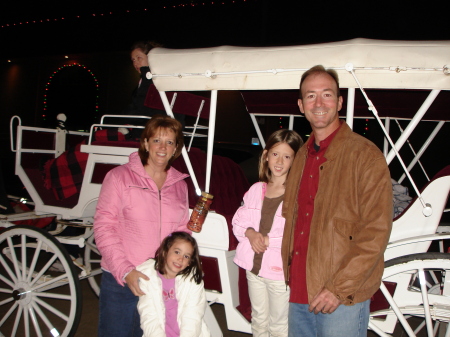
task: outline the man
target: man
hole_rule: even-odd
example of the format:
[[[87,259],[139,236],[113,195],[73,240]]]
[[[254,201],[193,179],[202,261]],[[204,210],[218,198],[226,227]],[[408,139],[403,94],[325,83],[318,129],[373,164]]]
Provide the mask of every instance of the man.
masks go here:
[[[367,335],[370,299],[379,287],[384,267],[383,255],[389,238],[392,224],[392,190],[389,171],[384,156],[372,142],[352,132],[346,123],[339,121],[338,112],[342,106],[337,73],[322,66],[315,66],[303,74],[300,85],[299,108],[311,125],[312,133],[309,139],[297,153],[287,181],[282,215],[286,218],[282,248],[282,255],[286,280],[291,288],[289,312],[289,336],[322,337],[355,337]]]

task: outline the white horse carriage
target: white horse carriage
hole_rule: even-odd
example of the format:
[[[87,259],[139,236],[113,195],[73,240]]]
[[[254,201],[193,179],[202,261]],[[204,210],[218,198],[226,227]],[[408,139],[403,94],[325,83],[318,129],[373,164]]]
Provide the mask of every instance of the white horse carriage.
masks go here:
[[[288,91],[293,98],[291,102],[279,100],[280,104],[296,105],[296,94],[302,73],[318,63],[338,71],[346,102],[346,121],[352,128],[354,118],[376,118],[385,137],[384,151],[388,165],[397,157],[417,196],[403,213],[394,219],[392,235],[385,256],[386,266],[382,284],[372,303],[369,329],[381,336],[389,336],[396,331],[405,331],[408,336],[450,336],[450,281],[445,273],[450,270],[450,255],[443,252],[442,240],[450,238],[440,221],[446,205],[450,188],[450,166],[444,169],[420,192],[409,173],[450,115],[450,42],[409,42],[356,39],[351,41],[301,46],[260,48],[224,47],[186,50],[154,49],[148,55],[153,79],[167,114],[172,115],[180,101],[170,103],[166,92],[210,91],[207,153],[183,149],[183,159],[192,180],[191,192],[205,190],[215,194],[216,212],[210,212],[201,232],[194,234],[199,244],[205,271],[205,285],[208,302],[224,304],[228,329],[251,333],[249,322],[239,310],[239,269],[233,262],[235,242],[230,231],[230,219],[239,204],[244,189],[239,182],[243,174],[234,163],[213,154],[217,98],[220,90],[240,90],[245,101],[258,90],[261,98]],[[92,237],[93,216],[104,174],[113,167],[126,163],[129,154],[137,149],[116,144],[96,144],[94,132],[97,128],[118,127],[102,122],[92,127],[90,134],[21,126],[18,116],[11,120],[12,147],[16,154],[16,171],[34,201],[35,208],[32,214],[9,215],[3,218],[0,225],[8,228],[0,233],[0,336],[72,336],[80,320],[81,300],[79,280],[87,277],[93,289],[98,293],[99,266],[100,258]],[[39,163],[42,157],[49,159],[59,158],[69,144],[77,144],[86,139],[80,150],[86,161],[84,175],[80,179],[78,192],[60,201],[40,182]],[[55,236],[60,229],[50,233],[28,226],[14,226],[12,221],[56,215],[61,228],[67,225],[84,227],[84,234],[74,237]],[[410,163],[404,164],[399,152],[420,121],[437,124]],[[383,97],[406,94],[410,97],[426,97],[416,109],[390,109],[392,101],[386,102]],[[258,126],[257,117],[262,111],[280,115],[279,105],[272,102],[259,111],[257,103],[247,107],[263,146],[264,138]],[[395,142],[390,138],[390,123],[399,119],[409,119],[409,123]],[[84,264],[70,257],[60,243],[77,245],[84,250]],[[223,335],[212,313],[208,309],[207,320],[214,337]],[[436,240],[440,242],[441,253],[427,253],[431,243]],[[64,268],[64,272],[52,272],[50,268],[58,260]],[[285,114],[292,129],[297,111]],[[234,198],[239,201],[223,207],[218,205]],[[441,155],[448,157],[447,144],[442,144]],[[191,165],[194,156],[197,164]]]

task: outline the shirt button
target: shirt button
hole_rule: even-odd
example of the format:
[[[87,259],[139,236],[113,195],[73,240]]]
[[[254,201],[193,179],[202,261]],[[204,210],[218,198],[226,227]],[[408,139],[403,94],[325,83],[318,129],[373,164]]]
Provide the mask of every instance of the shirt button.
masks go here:
[[[302,230],[301,234],[302,236],[304,232]]]
[[[317,155],[316,159],[318,160],[319,158]]]
[[[300,253],[296,252],[294,253],[297,255]]]
[[[309,213],[306,213],[306,216],[309,216]]]
[[[314,176],[310,175],[310,179],[311,178]]]

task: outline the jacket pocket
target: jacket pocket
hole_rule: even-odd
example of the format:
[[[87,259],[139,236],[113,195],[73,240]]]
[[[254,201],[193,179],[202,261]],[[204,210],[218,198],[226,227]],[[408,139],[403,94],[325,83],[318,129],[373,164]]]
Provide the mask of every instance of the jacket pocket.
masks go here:
[[[337,218],[333,218],[333,227],[332,252],[332,257],[331,255],[332,262],[332,266],[339,266],[341,262],[343,257],[349,252],[353,243],[355,233],[356,223],[354,222]]]
[[[341,236],[341,237],[350,241],[354,240],[355,231],[356,225],[356,223],[352,221],[345,220],[338,218],[334,218],[333,223],[334,221],[334,227],[335,233]]]
[[[123,214],[124,218],[133,221],[140,221],[153,220],[157,221],[159,218],[159,204],[158,195],[148,188],[144,186],[129,185],[123,192]]]

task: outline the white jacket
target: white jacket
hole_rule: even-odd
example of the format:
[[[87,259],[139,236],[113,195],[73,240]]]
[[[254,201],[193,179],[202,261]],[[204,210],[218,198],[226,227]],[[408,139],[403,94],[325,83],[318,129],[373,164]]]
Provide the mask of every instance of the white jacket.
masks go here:
[[[175,282],[175,291],[178,302],[178,308],[177,319],[180,331],[180,337],[210,337],[211,335],[207,326],[204,320],[204,316],[207,303],[203,282],[196,284],[194,280],[190,280],[192,275],[188,275],[185,279],[183,276],[177,276]],[[149,281],[141,279],[139,285],[141,289],[146,295],[140,297],[138,303],[138,309],[141,319],[141,327],[144,333],[143,337],[165,337],[165,307],[162,296],[162,282],[154,267],[154,260],[151,258],[137,267],[137,270],[147,275],[150,279]]]

